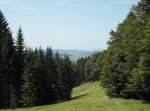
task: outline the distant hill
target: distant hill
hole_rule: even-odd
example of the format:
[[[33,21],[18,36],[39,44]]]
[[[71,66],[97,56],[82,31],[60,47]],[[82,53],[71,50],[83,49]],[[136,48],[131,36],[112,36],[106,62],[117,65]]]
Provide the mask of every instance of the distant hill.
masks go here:
[[[101,51],[92,50],[88,51],[84,50],[68,50],[58,49],[54,49],[54,52],[58,52],[62,55],[68,55],[69,56],[71,60],[75,61],[80,58],[82,57],[86,57],[92,55],[94,53],[99,52]]]

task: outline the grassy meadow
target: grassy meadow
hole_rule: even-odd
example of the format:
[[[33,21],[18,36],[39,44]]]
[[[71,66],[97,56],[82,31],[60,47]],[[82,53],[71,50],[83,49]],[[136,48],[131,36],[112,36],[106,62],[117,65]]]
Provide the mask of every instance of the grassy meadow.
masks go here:
[[[104,89],[100,87],[98,82],[94,82],[96,83],[88,83],[75,88],[74,88],[72,96],[72,100],[70,101],[65,102],[51,105],[37,107],[18,109],[13,109],[13,110],[14,111],[150,111],[150,104],[143,103],[142,101],[134,100],[129,100],[119,99],[115,98],[111,99],[106,96],[104,92]],[[12,110],[1,110],[0,111],[12,111]]]

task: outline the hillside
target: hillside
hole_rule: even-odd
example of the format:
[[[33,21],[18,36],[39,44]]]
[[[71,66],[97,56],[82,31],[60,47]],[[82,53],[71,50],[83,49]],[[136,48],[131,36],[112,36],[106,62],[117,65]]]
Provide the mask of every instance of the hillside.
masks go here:
[[[72,95],[73,99],[70,101],[62,103],[51,105],[43,106],[39,107],[35,107],[26,109],[19,109],[13,111],[149,111],[150,111],[150,104],[146,104],[141,101],[133,100],[115,99],[109,99],[104,93],[104,89],[100,87],[98,82],[94,83],[90,83],[74,88],[73,94]],[[0,110],[1,111],[11,111],[13,110]]]
[[[68,50],[58,49],[54,49],[54,52],[58,52],[62,55],[63,55],[67,54],[70,58],[70,59],[74,61],[82,57],[84,57],[92,55],[94,53],[99,52],[95,50],[83,51],[85,50]]]

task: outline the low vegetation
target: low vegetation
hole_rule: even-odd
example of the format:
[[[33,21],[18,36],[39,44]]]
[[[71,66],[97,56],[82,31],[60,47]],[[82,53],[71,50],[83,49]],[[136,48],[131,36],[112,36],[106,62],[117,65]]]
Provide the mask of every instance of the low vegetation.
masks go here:
[[[115,99],[110,99],[110,98],[106,96],[103,88],[99,87],[99,82],[94,82],[96,83],[88,83],[75,88],[74,88],[72,96],[72,100],[67,102],[59,103],[51,105],[36,107],[24,109],[18,109],[12,111],[60,111],[60,110],[63,111],[150,111],[150,105],[143,102],[144,101],[130,100],[119,99],[113,98]],[[0,110],[1,111],[11,111],[13,110]]]

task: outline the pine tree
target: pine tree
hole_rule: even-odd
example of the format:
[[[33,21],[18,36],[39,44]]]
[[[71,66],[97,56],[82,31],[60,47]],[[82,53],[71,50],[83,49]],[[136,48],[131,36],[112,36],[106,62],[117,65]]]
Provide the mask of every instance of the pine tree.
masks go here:
[[[47,102],[48,100],[46,99],[50,97],[47,97],[48,86],[47,79],[48,79],[46,73],[47,75],[46,64],[46,58],[44,50],[41,48],[39,48],[38,53],[37,60],[36,75],[36,80],[37,90],[36,97],[38,97],[38,100],[36,101],[36,105],[43,105],[47,104]]]
[[[150,14],[150,1],[148,0],[141,0],[138,5],[139,11],[143,12],[143,14],[148,15],[146,14]]]
[[[56,77],[56,67],[54,59],[54,55],[52,49],[48,47],[46,50],[46,59],[45,64],[46,68],[46,72],[45,76],[46,80],[47,84],[46,82],[47,86],[47,104],[53,103],[56,102],[56,98],[57,98],[55,94],[56,94],[56,88],[55,90],[56,82],[55,84],[56,79],[55,81]]]
[[[1,52],[3,53],[1,54],[3,66],[3,71],[2,73],[4,76],[3,82],[4,86],[3,85],[4,92],[3,90],[4,96],[3,94],[4,100],[3,99],[4,104],[4,107],[7,108],[11,108],[16,107],[16,101],[14,97],[16,97],[16,90],[15,83],[16,79],[14,67],[14,54],[15,56],[14,44],[12,38],[13,37],[10,37],[6,36],[4,42]]]
[[[18,95],[17,93],[18,99],[17,99],[18,101],[19,99],[18,104],[20,107],[19,100],[20,102],[19,98],[20,99],[19,95],[20,96],[19,92],[20,93],[19,89],[20,91],[21,78],[23,74],[24,66],[24,62],[25,52],[25,48],[24,50],[25,46],[24,42],[23,33],[21,27],[20,27],[17,34],[16,47],[16,54],[15,58],[16,56],[15,60],[16,64],[15,62],[15,67],[16,71],[15,69],[16,76],[17,80],[16,78],[16,83],[17,91]]]
[[[64,89],[62,90],[63,94],[62,97],[63,95],[63,100],[70,100],[71,96],[71,94],[73,86],[73,72],[72,65],[68,56],[66,54],[65,56],[62,64],[63,68],[62,74],[63,84]]]
[[[94,81],[92,82],[97,81],[100,79],[101,72],[100,74],[102,67],[102,52],[100,53],[96,53],[87,58],[87,60],[85,68],[85,72],[86,74],[85,75],[87,76],[87,80],[85,81]]]
[[[63,100],[63,88],[64,90],[63,81],[62,75],[63,77],[62,73],[63,75],[63,73],[62,58],[58,52],[55,53],[55,57],[56,71],[56,76],[54,76],[55,80],[55,90],[56,94],[55,92],[56,95],[54,95],[58,98],[57,99],[56,98],[57,102],[59,102]]]
[[[0,12],[0,72],[1,84],[0,82],[1,87],[0,92],[1,92],[0,97],[0,107],[3,108],[12,108],[16,107],[16,91],[14,82],[16,77],[14,71],[14,61],[15,49],[13,40],[11,32],[8,26],[8,23],[5,18],[2,12]]]
[[[75,76],[76,80],[74,81],[76,81],[76,85],[77,85],[87,82],[87,77],[85,69],[86,64],[87,60],[87,58],[81,58],[79,59],[78,59],[75,67],[75,71],[76,75],[75,74],[76,78]]]
[[[37,49],[36,48],[34,52],[32,49],[26,49],[26,51],[25,52],[25,47],[23,33],[21,28],[18,29],[16,44],[14,44],[13,38],[7,22],[1,11],[0,14],[0,108],[8,108],[25,107],[29,107],[37,105],[43,105],[57,102],[67,100],[71,98],[71,92],[73,87],[72,76],[73,71],[71,62],[67,56],[63,57],[60,56],[57,52],[54,58],[53,52],[51,48],[47,48],[47,50],[46,51],[41,48]]]
[[[144,37],[143,37],[141,45],[141,53],[139,62],[137,67],[134,68],[132,72],[132,77],[130,81],[131,83],[129,85],[130,90],[129,88],[130,92],[131,91],[129,94],[134,97],[140,99],[142,99],[150,101],[150,95],[149,97],[150,89],[150,17],[147,17],[147,22],[144,29],[143,33]]]
[[[106,52],[104,59],[104,64],[102,72],[102,79],[101,79],[104,86],[107,87],[108,90],[107,91],[108,95],[117,97],[121,97],[128,98],[128,92],[127,88],[132,74],[132,71],[138,64],[140,52],[140,47],[142,35],[142,31],[141,31],[143,27],[139,21],[137,19],[133,12],[131,11],[123,22],[124,23],[119,24],[116,32],[112,31],[111,33],[111,37],[112,36],[109,42],[109,47]]]
[[[20,93],[20,102],[22,107],[30,107],[35,105],[36,99],[37,101],[36,94],[37,88],[35,82],[36,84],[36,56],[35,56],[33,51],[31,49],[27,51],[25,59],[25,65],[23,73],[21,77]]]

